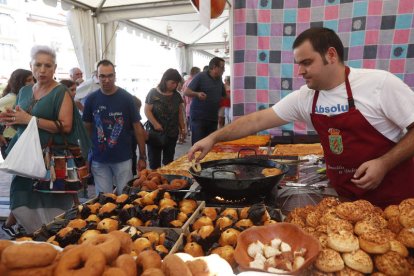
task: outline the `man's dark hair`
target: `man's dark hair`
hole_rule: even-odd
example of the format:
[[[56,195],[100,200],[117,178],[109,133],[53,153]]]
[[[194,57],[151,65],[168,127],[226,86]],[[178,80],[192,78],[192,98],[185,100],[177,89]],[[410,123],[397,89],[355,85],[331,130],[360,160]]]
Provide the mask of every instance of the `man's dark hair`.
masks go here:
[[[215,57],[211,59],[209,63],[209,69],[211,70],[215,68],[213,67],[220,67],[220,63],[223,62],[225,62],[225,60],[219,57]]]
[[[332,30],[327,28],[321,27],[315,27],[306,30],[299,35],[295,40],[293,44],[292,49],[294,49],[298,47],[306,41],[309,40],[314,50],[320,54],[326,65],[327,62],[324,56],[327,52],[330,47],[335,48],[339,58],[339,60],[342,64],[344,61],[344,48],[342,43],[338,35]]]
[[[158,87],[162,92],[166,92],[166,83],[168,80],[172,80],[178,82],[179,84],[182,80],[182,78],[180,74],[176,69],[170,68],[169,67],[164,73],[158,86]]]
[[[112,66],[115,70],[115,66],[110,60],[104,59],[100,61],[97,64],[97,69],[98,69],[100,65],[107,66]]]

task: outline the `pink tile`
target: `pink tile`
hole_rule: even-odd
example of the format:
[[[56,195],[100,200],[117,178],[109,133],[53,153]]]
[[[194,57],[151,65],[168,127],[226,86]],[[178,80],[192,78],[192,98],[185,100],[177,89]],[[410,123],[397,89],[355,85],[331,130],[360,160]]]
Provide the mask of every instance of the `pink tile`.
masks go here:
[[[258,22],[261,23],[269,23],[271,21],[271,17],[270,10],[259,10],[258,13]]]
[[[234,11],[234,21],[237,23],[245,23],[246,21],[246,9],[237,9],[235,10]]]
[[[269,65],[266,63],[259,63],[256,65],[257,71],[257,75],[260,76],[268,76],[269,74]]]
[[[382,13],[382,2],[384,1],[371,0],[368,4],[368,15],[381,15]]]
[[[376,68],[376,60],[370,60],[366,59],[364,60],[363,61],[363,68],[374,69]]]
[[[408,30],[395,30],[393,43],[396,44],[404,44],[409,42],[409,34],[410,30],[406,29]]]
[[[412,0],[400,0],[399,2],[398,13],[413,13],[414,11],[414,1]]]
[[[270,49],[270,37],[258,37],[258,49],[263,49],[267,50]]]
[[[329,6],[325,7],[325,14],[324,16],[325,20],[329,20],[338,19],[339,13],[339,5],[334,5],[336,6]]]
[[[300,8],[302,9],[298,9],[297,20],[299,22],[309,22],[310,20],[310,8]]]
[[[234,76],[244,76],[245,74],[245,70],[244,72],[245,66],[244,68],[244,63],[234,63],[233,66],[233,70]]]
[[[269,99],[268,98],[268,90],[257,90],[256,97],[257,102],[260,103],[268,103]]]
[[[244,36],[235,36],[237,37],[233,37],[233,42],[234,40],[233,46],[235,50],[244,50],[246,47],[246,37]]]
[[[405,59],[401,59],[399,60],[390,60],[390,65],[389,65],[391,74],[392,73],[403,73],[404,71],[405,63]]]
[[[242,90],[234,90],[233,93],[233,104],[244,103],[244,91]]]
[[[369,45],[373,45],[378,44],[379,35],[379,31],[377,30],[368,30],[366,31],[365,40],[365,44]]]

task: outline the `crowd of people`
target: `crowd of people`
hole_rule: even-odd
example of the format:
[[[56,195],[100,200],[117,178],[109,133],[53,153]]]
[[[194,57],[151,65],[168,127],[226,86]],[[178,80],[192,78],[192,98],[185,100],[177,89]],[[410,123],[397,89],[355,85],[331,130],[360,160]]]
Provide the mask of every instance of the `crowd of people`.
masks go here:
[[[156,169],[173,161],[177,142],[184,142],[190,130],[200,139],[204,134],[197,128],[193,128],[192,118],[197,119],[196,110],[199,106],[216,114],[211,117],[217,128],[220,97],[225,96],[224,87],[221,77],[224,71],[224,59],[212,58],[208,71],[203,73],[203,78],[199,79],[200,68],[194,67],[191,71],[191,78],[185,82],[181,74],[176,70],[171,68],[165,71],[158,85],[150,90],[145,100],[144,111],[150,125],[158,132],[166,135],[168,141],[162,146],[151,143],[141,121],[140,110],[142,104],[140,100],[115,84],[116,80],[115,64],[108,60],[99,61],[90,79],[83,80],[83,71],[77,66],[69,70],[70,78],[57,81],[55,75],[57,64],[56,52],[48,46],[34,46],[31,51],[30,62],[31,70],[17,69],[11,75],[0,99],[0,145],[4,160],[31,120],[32,116],[36,117],[41,146],[45,148],[51,140],[57,144],[83,144],[82,151],[87,158],[96,194],[114,192],[120,195],[129,181],[141,170],[147,167],[147,149],[149,168]],[[77,203],[73,195],[62,193],[40,193],[33,189],[34,179],[15,174],[10,185],[10,215],[2,226],[3,230],[11,236],[19,236],[19,228],[30,234]],[[190,108],[192,97],[199,93],[203,95],[194,101],[194,107]],[[194,85],[188,88],[194,78]]]

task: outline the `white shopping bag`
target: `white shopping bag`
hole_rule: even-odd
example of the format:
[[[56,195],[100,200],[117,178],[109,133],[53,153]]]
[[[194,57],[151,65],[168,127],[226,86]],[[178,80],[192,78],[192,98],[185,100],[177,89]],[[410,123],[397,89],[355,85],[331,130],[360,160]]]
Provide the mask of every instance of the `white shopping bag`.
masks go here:
[[[27,127],[16,142],[4,161],[0,166],[0,170],[8,173],[31,178],[42,178],[46,176],[46,171],[37,125],[36,118],[33,115]]]

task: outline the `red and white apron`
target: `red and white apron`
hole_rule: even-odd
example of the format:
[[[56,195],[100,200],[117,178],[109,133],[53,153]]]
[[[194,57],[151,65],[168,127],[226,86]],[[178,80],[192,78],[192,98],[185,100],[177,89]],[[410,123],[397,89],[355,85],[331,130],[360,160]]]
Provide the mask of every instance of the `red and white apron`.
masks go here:
[[[348,111],[335,116],[328,116],[315,113],[319,91],[315,91],[312,108],[311,118],[314,128],[318,132],[324,152],[327,168],[327,175],[331,184],[340,196],[344,197],[350,200],[363,199],[367,200],[376,205],[383,208],[391,204],[397,204],[403,200],[410,197],[414,197],[414,158],[411,158],[399,164],[387,173],[379,186],[373,190],[367,190],[359,188],[350,181],[358,167],[365,162],[380,157],[389,151],[396,143],[388,139],[375,129],[355,107],[353,96],[348,77],[350,71],[349,67],[346,67],[345,74],[346,79],[345,81],[349,107]]]

